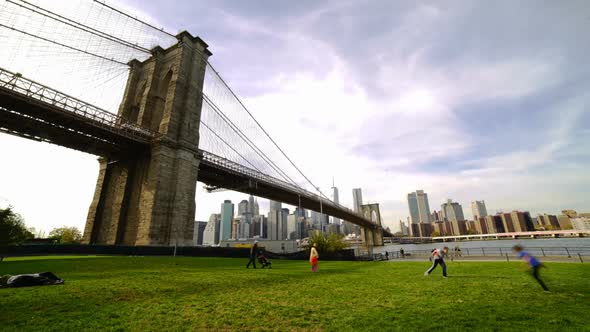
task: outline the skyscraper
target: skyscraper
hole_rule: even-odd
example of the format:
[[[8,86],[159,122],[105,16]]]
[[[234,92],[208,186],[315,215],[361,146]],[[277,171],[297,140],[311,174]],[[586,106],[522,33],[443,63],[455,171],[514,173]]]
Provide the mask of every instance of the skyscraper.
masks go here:
[[[461,220],[462,222],[465,218],[463,212],[462,207],[459,203],[455,202],[454,201],[453,203],[451,199],[447,199],[447,203],[443,203],[441,206],[441,211],[443,216],[443,220],[448,221],[457,221]]]
[[[249,211],[249,202],[246,200],[242,200],[238,205],[238,216],[247,215],[247,214]]]
[[[362,195],[361,188],[356,188],[352,190],[353,192],[353,208],[354,212],[359,213],[361,213],[362,197]]]
[[[232,235],[232,225],[234,213],[234,204],[229,200],[225,200],[221,207],[220,233],[219,237],[221,241],[230,239]]]
[[[418,206],[416,193],[412,192],[407,195],[408,197],[408,203],[411,222],[415,224],[420,222],[420,218]]]
[[[219,244],[220,226],[221,214],[211,214],[208,222],[205,228],[203,236],[203,245],[215,245]]]
[[[339,188],[335,187],[334,180],[333,181],[333,188],[332,186],[333,192],[333,202],[337,204],[339,204],[339,196],[338,189]],[[340,219],[335,217],[333,217],[333,223],[339,225],[340,225]]]
[[[412,223],[421,223],[419,222],[427,223],[431,221],[430,209],[427,194],[422,190],[418,190],[408,194],[408,202],[411,219]]]
[[[488,215],[487,210],[485,205],[485,201],[476,201],[478,200],[471,202],[471,207],[474,221],[475,220],[476,220],[480,217],[484,217]]]
[[[277,201],[269,200],[270,205],[269,210],[271,211],[273,210],[280,211],[282,207],[282,203]]]
[[[259,205],[257,201],[257,199],[254,200],[253,211],[253,215],[256,216],[260,215],[259,210]]]
[[[248,201],[248,211],[252,216],[256,215],[255,212],[255,200],[253,196],[251,195],[250,194]]]

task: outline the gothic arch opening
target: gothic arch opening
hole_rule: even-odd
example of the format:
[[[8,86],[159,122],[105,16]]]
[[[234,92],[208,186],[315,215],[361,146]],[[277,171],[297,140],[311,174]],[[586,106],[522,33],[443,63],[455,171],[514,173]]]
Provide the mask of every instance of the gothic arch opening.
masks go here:
[[[159,83],[155,93],[153,97],[152,104],[153,102],[152,114],[149,126],[151,130],[155,131],[159,131],[160,126],[163,116],[167,98],[169,85],[173,74],[172,70],[169,70],[163,80]]]

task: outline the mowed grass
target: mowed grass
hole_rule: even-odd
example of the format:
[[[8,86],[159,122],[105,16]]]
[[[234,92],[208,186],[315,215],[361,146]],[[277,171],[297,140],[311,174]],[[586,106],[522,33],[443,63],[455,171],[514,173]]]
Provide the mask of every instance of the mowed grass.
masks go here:
[[[164,331],[233,330],[304,331],[469,331],[535,331],[590,331],[590,266],[586,264],[549,263],[541,273],[552,293],[544,293],[520,263],[490,262],[448,262],[449,279],[442,279],[440,268],[429,277],[422,276],[430,262],[320,262],[320,271],[313,275],[307,262],[274,260],[272,269],[245,269],[246,259],[170,257],[127,257],[59,258],[31,260],[6,260],[0,263],[0,275],[51,271],[66,280],[65,285],[9,289],[0,289],[0,331],[55,330],[62,331],[101,330]]]

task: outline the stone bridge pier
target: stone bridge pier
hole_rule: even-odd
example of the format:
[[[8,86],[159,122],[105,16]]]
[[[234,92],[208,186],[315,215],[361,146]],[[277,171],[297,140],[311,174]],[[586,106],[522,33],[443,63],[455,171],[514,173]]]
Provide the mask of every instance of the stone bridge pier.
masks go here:
[[[147,149],[115,159],[99,158],[100,168],[94,196],[89,209],[83,241],[89,244],[142,245],[192,245],[195,209],[195,194],[199,163],[198,154],[199,130],[202,102],[202,91],[207,60],[210,55],[205,42],[187,32],[177,34],[178,43],[166,49],[155,47],[150,58],[142,62],[136,60],[130,61],[130,72],[123,99],[118,114],[130,122],[160,134]]]
[[[376,226],[375,228],[363,227],[361,230],[361,237],[363,242],[368,246],[383,246],[383,230],[381,220],[380,212],[378,202],[373,204],[367,204],[361,205],[361,210],[364,217],[372,221]]]

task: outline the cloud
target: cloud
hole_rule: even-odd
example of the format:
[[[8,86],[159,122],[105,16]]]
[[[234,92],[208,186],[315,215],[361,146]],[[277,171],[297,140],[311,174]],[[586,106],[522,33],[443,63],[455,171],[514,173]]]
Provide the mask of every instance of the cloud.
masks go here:
[[[556,213],[562,208],[588,209],[587,201],[589,180],[585,166],[590,160],[590,69],[587,65],[590,44],[579,35],[590,26],[584,1],[553,2],[540,4],[534,1],[485,3],[452,1],[394,2],[326,1],[270,2],[248,3],[229,1],[210,2],[180,1],[169,4],[133,0],[122,2],[132,8],[141,8],[140,16],[155,17],[156,24],[172,31],[186,29],[204,38],[213,53],[211,61],[268,132],[321,190],[328,193],[334,176],[343,204],[351,206],[351,188],[362,187],[365,201],[380,202],[387,226],[397,229],[399,220],[408,216],[406,194],[417,189],[427,190],[433,210],[448,197],[462,203],[469,217],[469,201],[485,199],[489,211],[516,209]],[[228,192],[204,195],[200,188],[197,194],[197,219],[205,221],[210,213],[217,212],[224,197],[239,202],[245,195]],[[79,222],[88,206],[79,202],[67,218],[68,222]],[[0,194],[8,199],[16,195],[20,204],[27,205],[16,183]],[[86,157],[70,163],[94,175],[96,164],[86,165]],[[38,190],[51,198],[50,190],[44,185]],[[2,136],[0,142],[10,145],[13,141]]]

